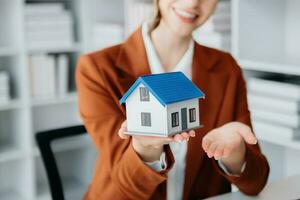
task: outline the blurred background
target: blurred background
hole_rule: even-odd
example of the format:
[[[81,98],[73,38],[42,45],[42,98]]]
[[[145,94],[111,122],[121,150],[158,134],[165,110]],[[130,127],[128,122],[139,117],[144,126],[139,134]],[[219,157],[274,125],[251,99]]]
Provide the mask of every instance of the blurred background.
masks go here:
[[[81,124],[77,106],[76,86],[74,80],[74,72],[79,55],[122,42],[152,13],[152,0],[70,0],[52,1],[0,0],[0,200],[38,200],[51,199],[44,167],[34,137],[35,132]],[[299,114],[300,90],[300,23],[300,0],[222,0],[219,4],[214,14],[207,23],[194,33],[195,40],[202,44],[231,52],[239,63],[247,80],[249,104],[252,115],[254,129],[260,141],[261,147],[268,159],[271,167],[269,182],[300,173],[300,118]],[[77,138],[54,144],[55,153],[66,194],[82,196],[91,178],[94,162],[97,154],[88,136],[84,135]]]

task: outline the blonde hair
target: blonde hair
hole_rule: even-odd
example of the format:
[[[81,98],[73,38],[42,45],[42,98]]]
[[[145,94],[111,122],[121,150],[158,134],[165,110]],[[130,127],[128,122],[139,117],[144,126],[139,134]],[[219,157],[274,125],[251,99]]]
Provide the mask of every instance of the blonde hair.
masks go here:
[[[149,33],[151,33],[159,24],[162,17],[161,14],[159,7],[159,0],[154,0],[153,2],[154,6],[153,4],[154,9],[152,22],[149,29]]]

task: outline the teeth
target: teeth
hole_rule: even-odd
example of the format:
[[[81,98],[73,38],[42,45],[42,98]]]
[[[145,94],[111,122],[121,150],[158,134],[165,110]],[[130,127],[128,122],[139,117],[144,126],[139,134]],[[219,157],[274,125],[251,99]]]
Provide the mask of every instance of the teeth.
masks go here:
[[[180,15],[184,17],[190,18],[194,18],[197,16],[194,14],[192,14],[183,10],[179,9],[175,9],[176,12]]]

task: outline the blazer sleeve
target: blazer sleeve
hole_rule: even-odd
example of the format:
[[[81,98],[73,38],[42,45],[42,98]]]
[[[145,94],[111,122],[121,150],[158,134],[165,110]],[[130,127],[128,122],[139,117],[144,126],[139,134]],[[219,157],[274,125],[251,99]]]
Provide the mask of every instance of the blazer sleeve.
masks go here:
[[[218,167],[216,162],[215,166],[218,172],[222,174],[227,180],[238,187],[240,191],[246,194],[251,195],[257,195],[264,187],[267,181],[269,173],[269,166],[267,161],[265,157],[261,152],[259,144],[253,145],[246,144],[246,165],[244,170],[239,177],[227,175],[223,170]],[[253,131],[252,127],[250,113],[248,109],[246,84],[242,72],[240,68],[234,59],[230,56],[232,63],[237,71],[237,83],[235,105],[235,120],[250,126]]]
[[[76,74],[76,81],[79,99],[79,106],[80,114],[86,128],[98,150],[101,151],[101,163],[102,167],[108,168],[112,182],[124,194],[124,198],[129,199],[149,199],[152,195],[160,183],[167,180],[166,174],[172,165],[171,157],[167,158],[168,164],[168,168],[160,172],[157,172],[152,169],[143,162],[133,148],[131,143],[131,139],[126,140],[119,138],[118,133],[121,123],[125,120],[125,116],[122,113],[120,108],[113,100],[112,96],[108,93],[98,67],[93,61],[92,57],[88,55],[81,56],[77,65]],[[171,155],[169,146],[165,146],[166,155]],[[115,194],[112,193],[112,199]]]

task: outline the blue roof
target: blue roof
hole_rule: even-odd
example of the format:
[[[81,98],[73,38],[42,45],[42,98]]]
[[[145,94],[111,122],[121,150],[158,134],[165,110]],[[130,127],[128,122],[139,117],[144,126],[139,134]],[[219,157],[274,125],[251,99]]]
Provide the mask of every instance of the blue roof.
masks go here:
[[[135,82],[123,96],[119,101],[120,104],[124,103],[126,100],[139,84],[142,83],[158,100],[163,106],[173,103],[196,98],[204,98],[205,94],[191,81],[181,72],[170,72],[168,73],[155,74],[149,75],[145,75],[138,78]]]

